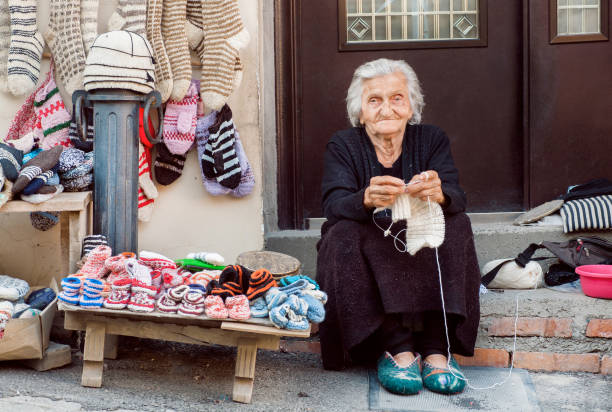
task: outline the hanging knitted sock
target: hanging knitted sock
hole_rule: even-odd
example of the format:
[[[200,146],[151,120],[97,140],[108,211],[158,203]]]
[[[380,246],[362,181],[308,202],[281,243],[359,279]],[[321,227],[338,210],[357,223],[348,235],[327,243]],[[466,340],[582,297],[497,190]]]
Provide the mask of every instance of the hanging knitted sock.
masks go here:
[[[8,4],[8,0],[0,0],[0,91],[4,92],[8,91],[7,74],[7,67],[10,39],[10,21]]]
[[[9,181],[14,182],[18,177],[22,167],[23,156],[23,152],[17,149],[2,143],[0,143],[0,167],[2,167],[4,174]]]
[[[163,185],[169,185],[179,178],[182,174],[186,157],[181,155],[175,155],[169,152],[166,146],[162,144],[157,144],[157,156],[154,164],[155,178],[157,182]]]
[[[150,165],[150,159],[147,155],[147,152],[141,142],[139,145],[139,179],[138,202],[138,219],[141,221],[146,222],[150,221],[152,214],[154,205],[154,201],[158,196],[158,192],[151,178]]]
[[[205,187],[211,194],[216,195],[225,194],[230,190],[217,184],[221,190],[215,190],[216,188],[212,187],[213,191],[206,185],[207,181],[215,181],[216,173],[214,166],[212,147],[209,141],[210,136],[209,129],[216,121],[218,114],[216,111],[212,111],[209,114],[199,119],[196,128],[196,134],[198,154]]]
[[[221,109],[236,86],[236,69],[242,66],[236,64],[239,49],[247,45],[249,41],[249,35],[243,25],[238,5],[237,0],[210,0],[202,2],[204,38],[199,54],[202,63],[201,96],[205,106],[217,110]]]
[[[166,102],[170,96],[173,88],[172,72],[168,55],[165,47],[161,29],[162,17],[163,0],[148,0],[147,7],[146,32],[147,37],[152,47],[155,60],[155,69],[156,89],[161,93],[162,102]]]
[[[34,106],[37,112],[38,120],[35,130],[35,135],[38,135],[40,147],[45,151],[55,146],[60,145],[68,148],[72,146],[69,136],[69,129],[71,117],[65,107],[57,86],[52,78],[43,89],[40,90],[35,97]]]
[[[217,182],[226,187],[234,190],[240,182],[241,176],[241,171],[239,162],[235,148],[235,132],[231,109],[228,105],[224,105],[213,124],[209,129],[209,138],[205,148],[212,152],[212,156],[214,167],[214,172]],[[207,163],[211,161],[207,158]]]
[[[98,16],[98,0],[81,0],[81,13],[80,24],[85,55],[87,55],[92,44],[97,36]]]
[[[49,30],[46,32],[45,37],[53,55],[56,66],[56,73],[65,88],[68,95],[72,96],[73,92],[83,88],[83,71],[85,67],[85,52],[81,30],[81,21],[80,17],[81,11],[80,0],[50,0],[49,23]]]
[[[146,14],[147,0],[119,0],[117,8],[108,21],[108,31],[119,30],[127,30],[141,35],[145,35],[146,29]]]
[[[9,53],[7,66],[8,80],[8,87],[11,93],[15,95],[20,95],[32,92],[39,80],[41,58],[44,46],[44,40],[42,35],[38,32],[36,15],[37,5],[37,0],[8,0],[11,32]]]
[[[185,28],[186,20],[186,10],[187,0],[164,0],[163,14],[161,27],[165,48],[169,58],[172,72],[173,84],[171,96],[174,100],[179,101],[183,99],[190,85],[192,72],[187,36]]]
[[[195,132],[197,120],[197,103],[199,99],[196,83],[193,80],[185,97],[180,101],[176,101],[172,99],[168,101],[164,115],[163,140],[167,148],[172,154],[183,155],[191,148],[195,139]]]

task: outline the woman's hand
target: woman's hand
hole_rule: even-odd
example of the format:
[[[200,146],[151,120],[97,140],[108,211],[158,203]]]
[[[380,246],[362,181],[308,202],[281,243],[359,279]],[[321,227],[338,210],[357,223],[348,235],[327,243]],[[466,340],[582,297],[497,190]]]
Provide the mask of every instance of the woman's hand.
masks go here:
[[[406,187],[405,192],[424,201],[430,200],[440,204],[443,206],[446,200],[441,188],[441,180],[440,180],[437,172],[433,170],[429,170],[414,176]]]
[[[370,185],[366,188],[363,202],[365,207],[369,209],[372,208],[387,207],[393,204],[397,196],[405,192],[405,182],[401,179],[390,176],[376,176],[371,178]]]

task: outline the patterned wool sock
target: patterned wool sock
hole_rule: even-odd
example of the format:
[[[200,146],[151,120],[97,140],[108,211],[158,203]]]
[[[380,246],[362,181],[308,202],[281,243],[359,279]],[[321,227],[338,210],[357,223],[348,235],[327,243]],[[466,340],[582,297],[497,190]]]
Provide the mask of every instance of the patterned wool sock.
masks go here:
[[[197,120],[197,104],[199,99],[196,81],[192,81],[186,95],[181,101],[177,101],[170,99],[167,103],[164,115],[163,136],[163,140],[170,153],[178,155],[184,155],[191,147],[195,139],[195,132]]]
[[[60,145],[67,147],[72,146],[69,136],[69,129],[71,117],[65,107],[57,86],[52,77],[45,87],[38,92],[35,98],[34,105],[38,119],[34,132],[38,137],[40,146],[43,150],[47,150],[55,146]]]
[[[163,0],[147,0],[147,7],[146,30],[147,37],[152,47],[155,60],[155,69],[156,89],[161,93],[162,102],[166,102],[170,96],[173,88],[172,73],[170,63],[163,40],[161,27],[162,19]]]
[[[30,181],[27,185],[22,192],[23,195],[31,195],[37,193],[42,186],[47,184],[47,182],[57,173],[58,165],[40,174]]]
[[[182,174],[186,158],[182,155],[175,155],[169,152],[166,146],[162,144],[157,144],[157,156],[154,165],[155,178],[157,182],[163,185],[169,185],[178,179]]]
[[[119,30],[127,30],[141,35],[145,35],[146,29],[146,16],[147,0],[119,0],[117,8],[108,21],[108,31]]]
[[[39,80],[41,58],[44,46],[44,40],[42,35],[38,32],[36,15],[37,5],[37,0],[8,0],[11,33],[10,40],[10,44],[7,67],[8,79],[8,88],[11,93],[15,95],[21,95],[32,92]]]
[[[7,68],[10,39],[10,21],[8,4],[8,0],[0,0],[0,91],[4,92],[8,91],[7,74]]]
[[[18,177],[15,181],[12,191],[13,195],[20,194],[30,182],[35,177],[52,168],[59,163],[59,158],[63,150],[63,146],[56,146],[49,150],[43,151],[38,155],[27,162],[21,170]]]
[[[98,10],[98,0],[81,0],[81,16],[80,25],[82,34],[83,44],[85,55],[87,55],[92,44],[97,36]]]
[[[31,223],[34,228],[41,231],[46,231],[50,229],[56,225],[59,221],[59,212],[31,212],[30,217]]]
[[[241,76],[236,70],[242,68],[241,64],[237,64],[238,50],[249,43],[249,35],[243,25],[238,5],[237,0],[209,0],[202,2],[202,9],[204,36],[204,40],[196,50],[202,62],[201,96],[205,106],[217,110],[222,108],[232,91],[236,88]]]
[[[80,0],[50,0],[49,30],[46,32],[45,37],[54,58],[56,66],[56,73],[65,88],[68,95],[72,96],[73,92],[83,88],[83,71],[85,67],[85,52],[81,29],[81,9]]]
[[[2,167],[5,176],[9,181],[13,182],[17,179],[22,166],[23,156],[23,152],[17,149],[2,143],[0,143],[0,167]]]
[[[231,109],[225,104],[219,113],[214,123],[209,127],[209,136],[203,157],[206,162],[202,164],[205,174],[209,176],[204,168],[205,163],[208,169],[211,162],[214,170],[214,176],[219,184],[234,190],[240,182],[241,176],[241,171],[238,157],[235,148],[235,132]],[[212,153],[211,157],[208,153]]]
[[[192,72],[188,41],[185,27],[186,23],[186,12],[187,0],[164,0],[162,21],[161,28],[165,48],[169,58],[171,67],[173,83],[172,92],[170,96],[174,100],[179,101],[183,99],[190,85]]]

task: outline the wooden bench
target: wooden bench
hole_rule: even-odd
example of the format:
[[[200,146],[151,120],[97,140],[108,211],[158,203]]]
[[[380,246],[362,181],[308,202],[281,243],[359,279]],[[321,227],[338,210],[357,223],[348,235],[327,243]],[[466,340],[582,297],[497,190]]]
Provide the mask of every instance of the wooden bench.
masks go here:
[[[48,212],[60,212],[60,246],[62,273],[65,275],[76,272],[76,263],[79,259],[81,254],[81,246],[83,237],[89,233],[90,224],[92,192],[71,192],[69,193],[62,193],[47,201],[38,204],[34,204],[19,200],[13,200],[8,202],[0,208],[0,213],[19,213],[43,211]]]
[[[246,321],[224,320],[215,320],[203,316],[196,317],[155,312],[147,313],[132,312],[128,310],[94,309],[87,309],[77,306],[64,305],[60,301],[57,307],[65,313],[65,329],[86,331],[83,359],[82,386],[101,387],[102,383],[103,365],[104,358],[116,359],[117,353],[117,336],[119,335],[203,345],[214,344],[237,347],[237,352],[232,400],[250,404],[252,395],[257,349],[279,350],[280,337],[310,337],[310,328],[305,331],[291,331],[277,328],[267,319],[252,318]]]

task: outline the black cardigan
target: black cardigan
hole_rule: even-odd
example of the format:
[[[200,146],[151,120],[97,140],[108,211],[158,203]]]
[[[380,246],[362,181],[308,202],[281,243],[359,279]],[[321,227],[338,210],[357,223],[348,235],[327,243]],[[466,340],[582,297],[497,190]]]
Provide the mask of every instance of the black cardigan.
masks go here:
[[[336,132],[327,144],[324,156],[324,172],[322,182],[322,200],[324,216],[332,223],[345,219],[364,221],[370,219],[373,209],[367,210],[363,204],[364,192],[372,177],[382,175],[382,165],[378,162],[374,147],[362,126]],[[427,170],[436,170],[442,182],[442,189],[447,201],[443,211],[449,215],[465,211],[466,205],[465,193],[459,185],[458,172],[454,165],[447,135],[438,127],[430,125],[408,125],[405,132],[401,156],[403,178],[406,183],[415,175]]]

